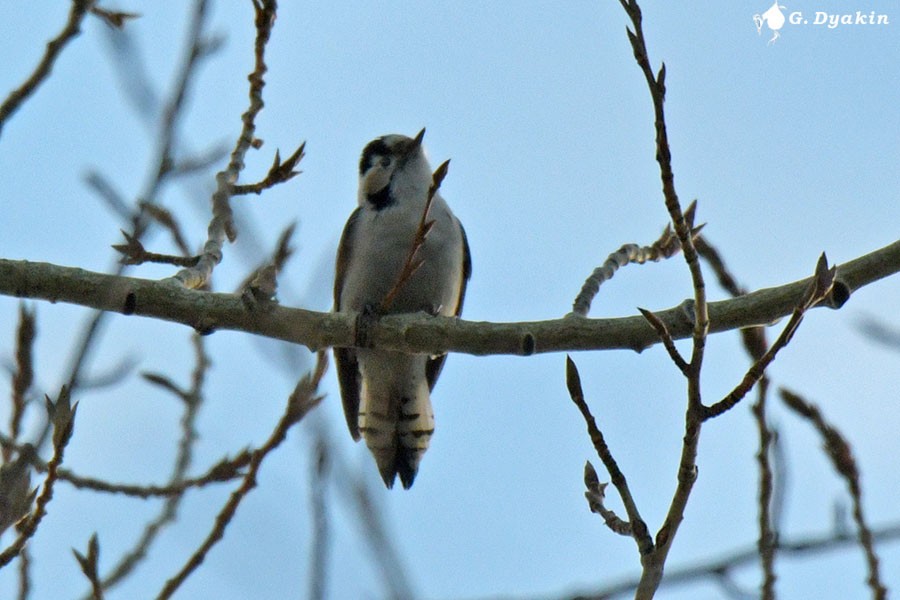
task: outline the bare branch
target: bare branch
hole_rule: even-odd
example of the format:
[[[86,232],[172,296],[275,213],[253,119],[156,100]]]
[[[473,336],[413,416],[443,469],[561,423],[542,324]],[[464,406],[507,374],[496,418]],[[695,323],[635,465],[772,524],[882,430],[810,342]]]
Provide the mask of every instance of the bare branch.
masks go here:
[[[103,600],[103,588],[99,576],[99,541],[95,532],[89,540],[87,555],[83,555],[73,548],[73,553],[83,572],[90,582],[92,590],[92,600]]]
[[[211,45],[202,39],[202,34],[208,15],[207,0],[195,0],[191,22],[188,31],[186,57],[177,75],[172,94],[167,101],[157,132],[158,140],[157,149],[151,160],[153,175],[143,192],[138,197],[142,199],[137,211],[131,211],[132,237],[138,240],[142,239],[151,221],[144,206],[155,204],[172,165],[171,149],[175,139],[179,116],[183,111],[188,84],[194,77],[200,57],[209,55]],[[82,387],[81,372],[96,341],[107,313],[95,312],[86,321],[83,332],[77,342],[72,356],[68,384],[73,394]],[[156,96],[145,87],[140,90],[142,98]],[[114,274],[121,275],[126,270],[127,266],[120,264]],[[46,436],[46,432],[40,436],[40,446]]]
[[[313,533],[310,545],[311,549],[310,579],[309,596],[310,600],[321,600],[326,598],[327,563],[330,547],[330,535],[329,516],[327,496],[327,487],[330,464],[330,458],[328,444],[322,435],[318,435],[315,441],[314,459],[312,465],[310,488],[310,504],[312,512],[313,528]]]
[[[759,437],[759,446],[756,457],[759,468],[758,507],[758,548],[763,574],[763,582],[761,588],[761,599],[766,600],[775,600],[775,582],[776,578],[774,569],[777,544],[777,531],[774,527],[772,517],[773,473],[770,459],[772,451],[773,434],[769,427],[766,413],[769,383],[768,377],[763,376],[759,382],[757,393],[757,399],[752,408],[756,423]]]
[[[89,10],[94,15],[100,18],[109,25],[117,29],[121,29],[124,27],[128,20],[139,18],[141,15],[137,13],[133,13],[118,11],[114,11],[101,8],[95,5],[92,5]]]
[[[249,452],[245,450],[240,453],[234,458],[224,458],[213,466],[201,476],[189,478],[181,478],[177,482],[166,485],[141,485],[112,483],[97,479],[79,476],[67,470],[60,470],[59,479],[67,482],[80,489],[88,489],[93,491],[120,494],[143,499],[155,497],[177,497],[192,488],[200,488],[211,484],[226,482],[243,476],[243,470],[249,462],[250,458]],[[39,466],[38,470],[45,470]]]
[[[127,265],[138,265],[148,262],[188,267],[196,265],[200,261],[200,256],[181,256],[161,254],[146,251],[142,243],[135,237],[122,230],[120,230],[126,240],[126,244],[117,244],[111,246],[117,251],[122,254],[121,263]]]
[[[255,184],[233,185],[231,192],[233,196],[252,194],[259,195],[265,190],[290,180],[302,172],[294,168],[305,155],[305,141],[299,147],[286,161],[282,163],[277,149],[273,164],[265,178],[261,181]]]
[[[203,338],[195,334],[191,338],[194,349],[195,360],[190,389],[184,392],[173,384],[185,406],[181,421],[182,432],[169,485],[156,490],[151,486],[140,486],[136,489],[128,489],[124,486],[118,486],[114,489],[104,490],[121,493],[136,492],[157,492],[168,497],[157,517],[149,522],[132,548],[125,552],[103,580],[104,589],[111,587],[129,575],[145,556],[161,530],[175,520],[185,490],[189,487],[198,487],[217,481],[224,481],[242,475],[241,470],[249,461],[249,453],[245,451],[233,459],[226,458],[215,465],[202,477],[194,479],[185,477],[192,461],[194,443],[197,437],[195,424],[203,399],[203,387],[210,364],[206,353]]]
[[[757,563],[759,559],[756,544],[729,551],[716,552],[714,558],[698,561],[693,564],[676,568],[667,568],[662,582],[661,587],[673,587],[718,577],[724,573],[729,573]],[[793,557],[803,557],[842,550],[859,543],[856,536],[846,532],[834,531],[777,540],[777,549],[780,554]],[[616,597],[627,596],[633,597],[639,582],[638,577],[629,577],[593,589],[558,596],[571,600],[611,600]],[[873,539],[877,542],[886,542],[900,539],[900,522],[885,524],[873,530]]]
[[[275,20],[277,4],[274,0],[254,0],[256,35],[254,69],[248,77],[250,84],[249,92],[250,102],[249,108],[241,117],[243,125],[227,168],[216,175],[217,188],[212,197],[212,218],[208,227],[208,237],[198,262],[195,266],[181,270],[170,279],[188,288],[195,289],[203,287],[208,281],[215,267],[221,260],[225,240],[232,242],[236,239],[237,234],[230,202],[234,187],[244,167],[244,159],[247,151],[258,142],[254,136],[256,115],[263,109],[262,91],[265,84],[264,75],[267,69],[264,59],[264,54]]]
[[[183,109],[191,84],[194,80],[200,60],[210,55],[210,44],[203,34],[210,13],[208,0],[195,0],[192,16],[187,36],[188,45],[173,87],[173,91],[162,112],[155,156],[156,170],[150,188],[144,197],[155,198],[159,186],[174,169],[173,149],[175,144],[178,121],[184,113]],[[140,232],[136,226],[136,235]]]
[[[303,376],[288,400],[284,414],[268,439],[260,448],[252,452],[247,471],[239,488],[232,493],[228,501],[216,517],[214,526],[205,540],[177,574],[167,581],[157,598],[161,600],[170,598],[191,573],[202,563],[206,555],[217,542],[224,536],[225,530],[233,518],[241,502],[256,485],[256,477],[262,462],[269,453],[282,443],[290,428],[298,422],[321,401],[322,396],[318,395],[318,386],[327,366],[327,352],[318,352],[315,370]]]
[[[681,245],[679,238],[673,234],[671,225],[667,225],[659,238],[649,246],[640,246],[636,244],[625,244],[609,256],[603,264],[595,269],[585,282],[581,290],[573,303],[573,314],[587,316],[592,302],[602,284],[612,278],[617,270],[629,264],[643,264],[648,261],[656,262],[673,257],[679,252]],[[693,236],[697,236],[703,226],[693,227],[693,217],[696,204],[694,201],[686,212],[686,216]]]
[[[0,135],[8,118],[19,109],[25,100],[34,93],[37,88],[49,75],[54,64],[64,47],[75,37],[80,34],[80,27],[87,11],[92,7],[94,0],[73,0],[66,24],[58,36],[47,43],[45,53],[33,72],[21,86],[11,92],[4,102],[0,106]]]
[[[781,387],[778,392],[786,405],[796,413],[810,422],[823,438],[826,451],[836,471],[846,482],[853,507],[853,516],[857,526],[859,543],[863,550],[869,572],[867,582],[876,600],[883,600],[887,598],[887,590],[881,580],[879,572],[879,561],[874,546],[874,536],[866,521],[863,510],[861,478],[850,446],[839,431],[825,420],[817,406],[805,401],[801,396]]]
[[[84,174],[84,181],[89,188],[93,190],[113,213],[124,223],[132,222],[133,217],[133,212],[124,199],[121,193],[118,192],[110,181],[98,171],[91,169]]]
[[[767,409],[769,382],[764,373],[757,389],[757,399],[752,408],[759,438],[759,446],[756,456],[759,469],[758,504],[758,523],[759,535],[757,545],[763,576],[761,594],[764,599],[775,598],[775,576],[774,567],[778,536],[778,525],[783,497],[776,496],[776,492],[783,492],[783,485],[775,489],[773,461],[776,469],[783,461],[779,462],[777,437],[768,424]],[[698,253],[710,264],[721,286],[735,298],[747,293],[727,267],[719,252],[701,236],[695,240]],[[754,362],[759,361],[769,349],[764,327],[752,327],[740,330],[744,347]]]
[[[180,226],[176,219],[170,211],[156,203],[145,202],[141,201],[138,205],[139,209],[170,232],[174,242],[183,256],[188,257],[191,253]]]
[[[228,156],[228,147],[220,143],[198,154],[183,157],[173,161],[168,172],[168,177],[175,177],[193,174],[204,171],[210,168],[221,160]]]
[[[707,420],[718,416],[734,407],[752,388],[763,376],[766,368],[775,358],[778,352],[788,344],[799,326],[806,311],[810,308],[822,302],[832,295],[837,267],[827,267],[827,260],[823,252],[818,262],[815,274],[810,280],[791,316],[790,320],[772,346],[750,367],[742,380],[725,398],[714,404],[703,409],[703,419]]]
[[[206,334],[221,329],[243,331],[300,344],[316,349],[328,346],[349,347],[354,345],[355,313],[321,313],[277,305],[266,312],[249,312],[237,295],[188,290],[163,282],[103,274],[43,263],[0,259],[0,295],[33,298],[82,305],[106,311],[139,315],[184,324]],[[533,353],[609,349],[642,350],[659,342],[659,337],[643,316],[609,319],[565,318],[538,322],[488,323],[414,315],[385,315],[372,326],[369,340],[374,346],[409,353],[430,353],[459,352],[480,355],[505,354],[522,355],[524,339],[531,341],[527,348]],[[763,289],[736,299],[710,303],[711,333],[766,324],[792,313],[808,286],[810,278],[773,288]],[[855,290],[900,271],[900,241],[839,266],[836,277],[844,290]],[[666,326],[673,339],[690,337],[694,326],[680,306],[654,313]]]
[[[653,312],[639,307],[638,309],[642,316],[653,326],[669,355],[672,360],[686,377],[689,372],[689,366],[677,349],[672,338],[667,329],[665,323],[656,316]]]
[[[892,327],[887,323],[869,316],[861,318],[858,324],[858,328],[871,340],[881,344],[895,351],[900,351],[900,328]]]
[[[593,467],[588,464],[585,469],[585,482],[588,489],[586,495],[592,510],[602,515],[608,526],[619,534],[625,532],[634,538],[642,557],[654,551],[654,543],[649,534],[646,524],[641,517],[624,475],[619,468],[585,401],[577,368],[571,358],[567,356],[566,381],[570,396],[582,414],[586,424],[590,438],[599,457],[608,471],[612,483],[616,488],[625,507],[629,522],[625,523],[607,511],[601,512],[593,509],[602,507],[603,491]]]
[[[656,536],[657,546],[651,555],[644,557],[641,582],[638,587],[636,598],[652,598],[661,580],[665,561],[683,517],[685,508],[697,475],[696,460],[702,421],[703,405],[700,389],[700,376],[710,322],[709,308],[706,296],[704,279],[693,240],[693,228],[682,208],[676,191],[664,109],[666,68],[663,63],[655,76],[651,66],[643,32],[641,10],[636,0],[619,0],[631,21],[633,30],[626,29],[636,61],[645,77],[653,104],[656,135],[656,159],[658,163],[665,205],[680,243],[684,258],[691,275],[694,294],[692,334],[693,345],[688,367],[682,370],[687,379],[687,410],[685,418],[685,431],[678,471],[677,486],[664,522]],[[690,210],[691,217],[695,208],[692,203]]]
[[[296,226],[296,221],[287,226],[279,237],[274,250],[269,260],[252,271],[237,288],[245,305],[248,310],[269,309],[274,305],[278,285],[277,276],[294,252],[291,242]]]
[[[601,483],[595,469],[591,463],[587,460],[584,470],[584,481],[586,489],[585,496],[588,502],[591,512],[598,514],[603,518],[608,528],[615,533],[626,536],[633,537],[633,533],[631,523],[622,519],[613,511],[606,508],[604,503],[605,495],[605,490],[609,483]]]
[[[424,244],[434,222],[427,218],[434,197],[447,173],[450,163],[449,159],[437,167],[433,174],[432,181],[418,226],[404,264],[399,273],[396,281],[384,298],[379,308],[381,313],[387,313],[396,296],[409,279],[423,264],[423,259],[417,259],[418,252]]]
[[[30,513],[21,519],[17,527],[19,536],[0,554],[0,568],[4,567],[20,553],[29,539],[33,536],[46,512],[46,507],[52,499],[54,485],[58,479],[58,470],[63,458],[64,450],[72,434],[77,404],[70,405],[68,388],[63,386],[55,404],[47,396],[46,400],[50,420],[53,424],[53,455],[47,466],[47,475],[44,481],[41,493],[36,497],[34,509]]]
[[[10,416],[10,430],[13,440],[18,439],[21,431],[21,426],[27,401],[27,396],[34,380],[33,349],[34,340],[36,336],[36,324],[35,313],[33,309],[29,310],[25,303],[20,303],[19,310],[19,321],[17,329],[15,346],[16,368],[12,378],[12,410]],[[9,461],[9,455],[4,452],[4,463]]]

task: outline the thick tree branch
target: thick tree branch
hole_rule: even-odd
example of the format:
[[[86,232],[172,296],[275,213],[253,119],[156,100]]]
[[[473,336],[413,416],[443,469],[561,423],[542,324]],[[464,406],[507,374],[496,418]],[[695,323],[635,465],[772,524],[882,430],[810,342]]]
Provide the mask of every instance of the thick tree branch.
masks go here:
[[[103,274],[49,264],[0,259],[0,295],[64,302],[107,311],[150,317],[185,324],[205,334],[218,330],[242,331],[301,344],[316,349],[328,346],[348,346],[353,345],[355,314],[322,313],[276,305],[265,311],[249,311],[237,295],[190,290],[171,283]],[[536,322],[502,323],[475,322],[420,314],[383,316],[371,329],[370,341],[378,347],[408,352],[438,353],[448,351],[479,355],[522,354],[586,350],[629,349],[640,351],[660,342],[657,333],[643,316],[603,319],[572,317]],[[739,298],[709,303],[711,333],[771,323],[791,313],[807,288],[810,278],[760,290]],[[838,267],[837,278],[850,292],[900,271],[900,240]],[[681,306],[654,312],[675,340],[691,336],[694,322]]]

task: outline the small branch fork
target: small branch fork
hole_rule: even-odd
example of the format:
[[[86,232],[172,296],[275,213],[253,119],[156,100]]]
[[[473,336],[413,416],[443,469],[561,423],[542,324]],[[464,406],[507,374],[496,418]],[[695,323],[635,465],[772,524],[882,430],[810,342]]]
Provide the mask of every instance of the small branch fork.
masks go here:
[[[616,533],[633,536],[637,542],[644,569],[636,598],[651,598],[661,582],[664,561],[687,502],[687,491],[681,486],[692,484],[696,476],[696,465],[689,471],[680,470],[679,481],[669,515],[653,541],[647,532],[647,525],[642,521],[626,482],[585,402],[578,373],[571,358],[567,358],[567,385],[570,395],[586,422],[591,440],[626,508],[629,521],[624,521],[603,505],[605,484],[600,483],[596,473],[589,462],[585,469],[586,498],[592,511],[601,515],[609,528]],[[758,357],[740,383],[725,398],[710,406],[700,405],[693,411],[689,406],[687,420],[688,433],[693,426],[698,433],[702,422],[720,415],[734,407],[764,375],[765,369],[774,359],[779,350],[786,346],[799,326],[806,310],[834,296],[836,267],[827,267],[827,259],[823,253],[818,262],[815,274],[794,310],[790,320],[776,341]],[[690,371],[691,365],[680,356],[664,326],[651,312],[642,310],[642,314],[655,326],[665,345],[682,372]],[[774,558],[774,540],[767,526],[761,530],[760,547],[763,557]],[[774,580],[770,559],[765,576],[770,590]],[[690,448],[687,434],[682,457],[683,470],[685,452],[696,451],[696,445]],[[767,461],[762,465],[764,482],[772,479],[766,479]],[[764,439],[761,451],[768,452],[768,443]],[[768,524],[769,514],[764,511],[763,517]],[[768,507],[768,496],[760,499]],[[843,293],[839,285],[838,297]]]
[[[6,566],[22,552],[27,542],[35,533],[42,519],[46,514],[47,506],[53,497],[54,486],[59,478],[59,469],[62,462],[65,448],[72,436],[77,403],[71,405],[68,387],[63,386],[55,403],[46,396],[46,405],[49,419],[53,426],[53,454],[47,465],[47,473],[41,491],[34,501],[34,508],[18,519],[17,526],[18,535],[12,543],[0,553],[0,568]],[[27,470],[22,469],[23,476],[27,477]],[[29,497],[25,506],[31,505],[31,501]],[[27,482],[23,491],[27,494]],[[22,506],[22,502],[16,502],[17,505]],[[8,480],[2,483],[9,484]],[[14,486],[18,489],[22,486]]]
[[[683,212],[675,188],[664,110],[666,68],[663,63],[656,74],[651,66],[642,29],[642,14],[636,0],[619,0],[633,26],[626,31],[636,60],[645,77],[654,107],[657,157],[664,199],[677,239],[677,246],[669,228],[653,246],[644,249],[631,245],[624,246],[589,277],[573,306],[574,314],[585,315],[601,282],[610,279],[617,269],[627,264],[669,256],[681,249],[691,275],[694,294],[692,309],[692,353],[688,360],[680,354],[664,321],[649,311],[640,309],[642,315],[653,328],[675,364],[687,380],[687,405],[684,436],[676,486],[667,515],[654,540],[641,520],[625,481],[584,401],[574,364],[567,359],[567,379],[570,395],[585,419],[591,439],[625,505],[629,519],[626,523],[602,505],[604,489],[591,466],[586,467],[585,480],[588,500],[592,511],[600,513],[614,532],[632,534],[638,545],[643,569],[635,597],[642,599],[653,597],[662,579],[665,562],[680,524],[697,475],[696,461],[702,424],[734,407],[764,375],[765,369],[796,332],[806,310],[828,299],[840,305],[847,298],[846,290],[835,286],[835,267],[829,268],[824,253],[820,259],[811,282],[794,308],[789,322],[773,346],[760,353],[740,383],[723,399],[710,406],[704,405],[701,394],[701,371],[710,321],[704,279],[695,242],[700,229],[693,226],[695,203]],[[760,548],[769,543],[767,529],[762,529]],[[766,580],[774,579],[769,568]]]
[[[815,274],[806,291],[794,310],[788,323],[779,336],[771,346],[749,369],[740,383],[726,396],[721,400],[712,405],[702,409],[702,417],[704,421],[718,416],[731,409],[751,390],[753,386],[763,375],[766,368],[774,359],[778,352],[788,344],[799,326],[806,311],[816,305],[831,298],[835,295],[839,297],[844,293],[839,285],[837,294],[832,295],[835,288],[835,279],[836,267],[828,267],[826,257],[823,252],[817,264]]]
[[[418,258],[419,251],[424,244],[428,234],[434,224],[434,220],[428,220],[428,216],[434,197],[438,190],[448,171],[450,160],[448,159],[435,170],[432,177],[432,184],[428,192],[426,202],[408,255],[395,283],[383,300],[378,311],[383,314],[387,312],[400,291],[409,279],[424,263],[424,259]]]
[[[268,439],[261,447],[251,452],[249,464],[240,486],[232,493],[227,502],[216,517],[212,530],[198,549],[186,562],[179,572],[166,582],[157,597],[158,600],[170,598],[180,586],[203,561],[208,553],[224,536],[225,530],[232,520],[241,502],[256,485],[256,479],[263,460],[284,441],[289,430],[306,416],[324,397],[318,393],[318,387],[327,367],[327,353],[323,351],[318,353],[315,369],[301,378],[288,400],[284,413]]]
[[[285,162],[281,162],[279,151],[276,150],[274,161],[269,171],[264,179],[254,184],[238,185],[233,185],[231,191],[233,196],[251,194],[259,195],[265,190],[290,180],[302,172],[295,169],[301,159],[305,157],[305,141],[299,147]]]
[[[586,462],[584,478],[587,490],[585,494],[592,511],[601,515],[609,528],[617,534],[632,536],[635,540],[642,558],[652,552],[654,544],[648,532],[646,524],[641,517],[624,475],[619,468],[585,400],[577,367],[571,357],[567,356],[566,380],[571,399],[580,410],[586,423],[589,435],[596,451],[611,477],[611,481],[618,491],[626,510],[628,521],[624,521],[612,511],[605,508],[603,503],[606,484],[601,484],[594,468],[590,462]]]
[[[126,243],[113,245],[112,248],[122,254],[120,262],[125,265],[140,265],[148,262],[162,264],[169,264],[184,267],[194,267],[199,261],[201,256],[182,256],[156,253],[147,251],[137,237],[131,235],[124,230],[120,230],[125,238]]]
[[[633,502],[626,490],[617,488],[625,503],[641,556],[642,574],[635,598],[652,598],[661,581],[665,562],[686,507],[687,501],[697,476],[696,458],[704,412],[700,390],[700,375],[709,323],[709,317],[703,276],[693,241],[698,232],[693,226],[694,203],[685,214],[682,210],[675,187],[663,105],[665,97],[665,64],[655,75],[650,64],[642,27],[642,14],[636,0],[619,0],[631,21],[632,29],[626,29],[637,63],[645,76],[654,107],[656,136],[656,159],[659,165],[664,200],[677,240],[691,275],[694,293],[692,328],[693,349],[690,361],[681,357],[663,321],[648,311],[640,311],[654,329],[675,363],[687,379],[688,404],[685,419],[685,432],[678,472],[677,485],[666,518],[655,539],[651,539],[642,521],[635,521],[636,508],[628,508]],[[585,314],[600,282],[611,277],[618,267],[648,256],[665,256],[664,247],[671,256],[675,251],[674,241],[667,240],[669,227],[657,245],[647,252],[630,251],[628,245],[612,256],[605,265],[589,278],[573,307],[575,314]],[[601,458],[609,452],[604,445],[597,445],[603,439],[593,432],[592,419],[570,384],[570,394],[581,410]],[[624,479],[615,464],[603,461],[614,483]],[[598,496],[595,483],[586,477],[590,498]],[[640,530],[634,529],[637,522],[642,526]]]
[[[215,267],[222,259],[222,253],[225,240],[232,242],[237,238],[237,232],[230,203],[231,197],[237,194],[259,193],[269,187],[289,180],[297,174],[295,167],[304,154],[305,144],[301,145],[283,164],[277,151],[273,165],[265,179],[257,184],[237,186],[236,182],[245,165],[244,161],[246,154],[251,147],[258,148],[262,142],[254,136],[256,127],[255,119],[264,106],[262,91],[265,84],[264,75],[267,70],[265,62],[265,50],[275,22],[277,4],[276,0],[253,0],[256,31],[254,69],[248,77],[250,84],[249,91],[250,105],[241,117],[243,126],[226,169],[216,175],[217,187],[212,197],[212,219],[209,224],[207,240],[196,264],[183,269],[170,278],[187,288],[196,289],[203,287],[207,284]]]

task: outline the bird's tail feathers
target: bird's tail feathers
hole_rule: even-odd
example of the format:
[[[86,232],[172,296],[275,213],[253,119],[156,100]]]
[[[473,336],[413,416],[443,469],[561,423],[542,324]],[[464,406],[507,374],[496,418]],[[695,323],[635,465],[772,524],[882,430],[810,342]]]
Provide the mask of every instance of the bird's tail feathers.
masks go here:
[[[406,395],[362,389],[358,418],[359,429],[375,459],[381,475],[387,487],[391,488],[398,474],[405,489],[411,488],[417,472],[419,463],[429,445],[434,429],[434,417],[427,386],[423,385],[413,394]]]

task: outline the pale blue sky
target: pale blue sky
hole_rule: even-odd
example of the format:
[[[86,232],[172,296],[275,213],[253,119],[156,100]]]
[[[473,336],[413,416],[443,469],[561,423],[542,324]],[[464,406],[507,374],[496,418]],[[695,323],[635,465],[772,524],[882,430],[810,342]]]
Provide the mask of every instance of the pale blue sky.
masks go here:
[[[330,308],[331,266],[338,236],[355,202],[358,152],[374,136],[427,129],[425,143],[434,164],[453,159],[442,192],[466,227],[475,265],[463,316],[477,321],[537,320],[566,314],[586,275],[624,242],[650,243],[666,222],[656,164],[649,94],[625,36],[626,17],[617,1],[561,3],[282,3],[267,56],[266,107],[256,122],[265,146],[248,157],[247,182],[263,176],[277,147],[285,154],[307,140],[301,176],[261,197],[239,198],[242,236],[214,274],[218,290],[231,290],[261,254],[249,241],[251,228],[268,249],[286,223],[298,219],[297,254],[282,275],[282,303],[324,310]],[[644,24],[653,63],[667,62],[667,113],[678,191],[683,201],[699,198],[699,220],[745,286],[763,288],[808,276],[822,250],[838,264],[900,238],[900,34],[900,3],[884,1],[785,0],[785,12],[882,12],[892,21],[888,26],[785,26],[773,45],[767,28],[758,36],[752,17],[770,6],[766,0],[732,2],[644,3]],[[525,358],[451,356],[433,395],[438,428],[412,491],[383,491],[371,456],[346,433],[333,371],[326,377],[326,402],[263,466],[259,483],[199,572],[187,582],[178,598],[305,598],[311,534],[308,482],[314,430],[327,430],[347,464],[363,473],[384,513],[416,598],[552,597],[638,572],[634,542],[612,535],[586,507],[581,479],[585,459],[596,460],[581,419],[566,393],[563,354]],[[82,183],[86,170],[98,169],[130,200],[142,192],[155,137],[123,99],[103,23],[88,18],[82,35],[65,50],[51,78],[5,127],[1,139],[0,256],[108,270],[121,224]],[[814,310],[770,372],[774,382],[808,395],[851,440],[862,471],[866,507],[873,526],[900,518],[898,477],[900,356],[863,338],[858,323],[869,315],[900,327],[900,278],[860,290],[841,311]],[[684,385],[663,350],[575,354],[587,397],[653,531],[659,527],[673,490],[684,408]],[[176,403],[134,377],[123,385],[83,397],[66,462],[74,470],[119,481],[163,481],[170,469],[180,414]],[[755,542],[755,429],[746,403],[704,428],[697,485],[669,562],[673,568]],[[195,464],[197,470],[266,438],[296,380],[267,343],[222,331],[207,339],[212,362]],[[86,588],[70,551],[98,532],[104,566],[129,546],[159,505],[78,492],[62,483],[34,542],[34,598],[77,598]],[[244,109],[253,38],[251,2],[215,2],[210,32],[224,36],[225,48],[202,66],[184,115],[182,141],[195,150],[233,141]],[[820,533],[831,525],[834,503],[847,501],[814,434],[773,399],[773,423],[780,428],[790,467],[785,526],[787,536]],[[179,326],[115,316],[89,370],[103,374],[124,350],[143,369],[187,381],[192,363],[187,331]],[[153,596],[200,542],[232,486],[189,493],[178,523],[163,535],[147,563],[112,599]],[[2,4],[0,94],[21,83],[66,18],[67,2]],[[381,598],[383,588],[337,476],[329,488],[332,528],[329,598]],[[592,316],[634,315],[636,306],[666,309],[692,294],[683,260],[622,270],[595,300]],[[119,5],[143,16],[130,24],[157,90],[168,89],[181,56],[188,3],[134,2]],[[847,598],[865,596],[862,555],[857,550],[778,563],[779,589],[786,597]],[[58,388],[84,311],[41,302],[36,356],[39,385],[48,392]],[[703,385],[708,402],[726,394],[748,367],[735,333],[712,337]],[[180,214],[193,245],[205,236],[207,179],[167,188],[161,201]],[[18,302],[0,297],[0,346],[8,360]],[[881,546],[885,582],[900,587],[900,543]],[[721,598],[719,589],[709,585],[660,591],[660,599]],[[13,571],[0,570],[0,597],[14,587]],[[170,268],[139,267],[134,276],[164,277]],[[736,577],[752,590],[759,574],[749,567]],[[149,244],[168,251],[164,235]]]

